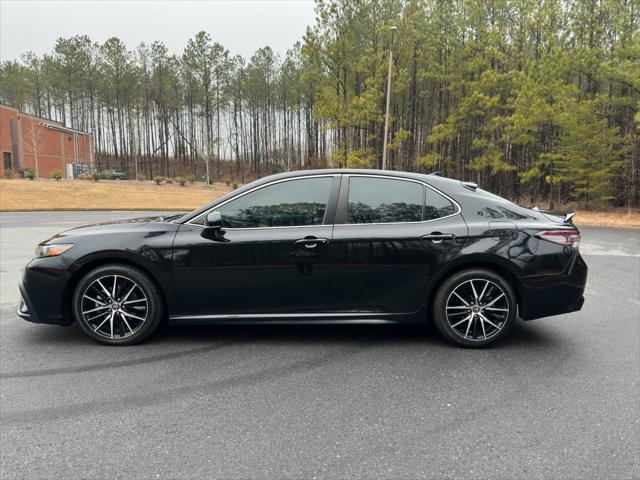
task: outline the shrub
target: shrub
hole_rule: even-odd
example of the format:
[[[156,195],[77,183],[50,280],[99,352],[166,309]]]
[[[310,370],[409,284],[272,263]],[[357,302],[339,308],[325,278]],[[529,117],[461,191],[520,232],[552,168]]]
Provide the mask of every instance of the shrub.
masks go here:
[[[4,171],[4,175],[6,179],[12,179],[13,177],[13,172],[11,168],[9,168]]]
[[[238,188],[238,184],[234,182],[232,185],[232,186],[234,190]]]
[[[137,180],[141,182],[142,182],[146,181],[146,177],[144,175],[140,174],[137,176]]]
[[[102,177],[100,173],[96,171],[95,171],[90,174],[89,178],[95,182],[98,182]]]
[[[193,175],[189,175],[187,178],[187,181],[192,184],[195,183],[196,179],[197,178]]]
[[[24,174],[25,179],[34,180],[35,176],[34,172],[31,170],[27,170]]]
[[[62,178],[62,173],[58,170],[54,170],[51,174],[51,178],[56,180],[57,181],[61,180]]]
[[[165,180],[166,185],[167,184],[171,184],[173,183],[173,179],[169,177],[168,176]]]
[[[164,180],[165,182],[165,177],[161,176],[155,176],[153,179],[153,181],[157,184],[155,185],[160,185]]]
[[[225,184],[228,186],[230,186],[232,182],[230,179],[225,179]]]
[[[187,180],[183,177],[176,177],[176,182],[181,186],[185,186]]]

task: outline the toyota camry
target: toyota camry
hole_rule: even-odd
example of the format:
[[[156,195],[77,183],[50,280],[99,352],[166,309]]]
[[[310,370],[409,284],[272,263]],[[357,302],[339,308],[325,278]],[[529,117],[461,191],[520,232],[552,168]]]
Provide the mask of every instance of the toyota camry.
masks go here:
[[[570,216],[559,216],[518,206],[473,184],[433,175],[380,170],[316,170],[284,173],[259,179],[187,214],[90,225],[63,232],[39,244],[22,277],[18,315],[31,322],[64,325],[76,321],[88,336],[107,345],[129,345],[144,340],[165,321],[173,325],[227,323],[433,323],[444,338],[454,344],[472,347],[488,346],[505,336],[518,318],[527,320],[581,310],[588,269],[579,252],[580,235]]]

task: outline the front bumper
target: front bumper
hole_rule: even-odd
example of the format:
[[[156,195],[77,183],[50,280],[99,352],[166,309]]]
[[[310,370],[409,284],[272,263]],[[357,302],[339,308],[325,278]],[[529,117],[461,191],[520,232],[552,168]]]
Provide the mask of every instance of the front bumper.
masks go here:
[[[529,320],[568,313],[580,310],[584,303],[584,293],[588,271],[588,267],[577,250],[561,274],[523,277],[519,278],[519,313],[521,318]]]
[[[29,306],[30,302],[27,295],[24,293],[22,285],[19,285],[20,293],[21,297],[19,303],[17,307],[17,315],[21,318],[27,321],[34,323],[41,323],[36,313],[35,309],[31,306]]]
[[[23,271],[22,278],[18,286],[21,298],[17,308],[17,315],[23,319],[35,323],[67,325],[73,322],[70,309],[64,307],[69,303],[66,288],[71,276],[67,269],[67,264],[61,258],[56,257],[47,259],[33,259]]]

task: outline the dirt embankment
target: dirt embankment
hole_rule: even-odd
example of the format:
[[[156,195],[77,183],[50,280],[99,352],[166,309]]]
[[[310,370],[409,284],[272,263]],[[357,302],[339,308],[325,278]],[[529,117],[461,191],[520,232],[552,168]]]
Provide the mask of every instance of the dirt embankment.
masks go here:
[[[39,179],[37,180],[0,180],[0,211],[68,210],[190,210],[198,207],[231,190],[232,189],[221,182],[208,186],[202,183],[188,184],[181,186],[177,184],[156,184],[152,182],[124,181],[59,181]]]

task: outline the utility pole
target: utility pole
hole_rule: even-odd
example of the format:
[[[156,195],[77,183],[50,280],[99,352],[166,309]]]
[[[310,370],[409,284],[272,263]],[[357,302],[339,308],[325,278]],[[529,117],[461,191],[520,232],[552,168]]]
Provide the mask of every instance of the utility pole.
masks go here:
[[[382,168],[383,170],[387,168],[387,150],[389,122],[389,114],[391,94],[391,78],[393,58],[393,45],[394,35],[397,30],[397,26],[390,26],[391,35],[388,68],[387,89],[386,108],[384,130],[383,149]]]

